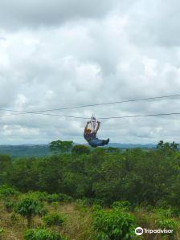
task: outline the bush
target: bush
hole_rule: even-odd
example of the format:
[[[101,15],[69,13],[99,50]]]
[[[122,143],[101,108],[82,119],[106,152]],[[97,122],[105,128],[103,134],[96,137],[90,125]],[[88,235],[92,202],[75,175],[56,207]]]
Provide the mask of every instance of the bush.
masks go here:
[[[24,240],[65,240],[65,238],[63,238],[60,234],[44,229],[31,229],[27,231],[26,231],[24,235]]]
[[[39,201],[36,199],[28,197],[27,197],[23,199],[22,199],[18,202],[15,211],[16,209],[16,212],[23,216],[27,218],[28,223],[28,227],[30,227],[32,223],[32,220],[33,216],[37,215],[41,215],[43,210],[43,204]]]
[[[73,201],[73,198],[72,197],[65,194],[60,193],[58,194],[59,196],[59,201],[62,202],[69,202]]]
[[[97,234],[97,239],[100,240],[118,240],[122,239],[125,240],[129,240],[134,239],[135,235],[134,231],[136,227],[135,226],[135,220],[133,216],[127,213],[121,212],[117,210],[108,211],[108,212],[101,210],[96,210],[93,216],[94,222],[93,220],[94,229],[96,230]]]
[[[173,232],[171,233],[166,233],[166,235],[172,236],[174,240],[175,239],[176,239],[177,223],[176,224],[175,220],[171,219],[168,219],[164,217],[161,218],[159,217],[160,218],[156,219],[155,223],[158,228],[163,229],[169,230],[173,230]]]
[[[54,214],[49,214],[45,216],[44,215],[43,221],[44,221],[46,226],[62,226],[64,222],[65,218],[63,215],[56,213],[52,213]]]
[[[128,201],[116,201],[112,204],[112,208],[115,209],[119,209],[125,211],[132,210],[132,207],[130,202]]]
[[[178,217],[180,216],[180,211],[179,207],[166,206],[166,208],[157,208],[154,210],[157,215],[167,218]]]
[[[83,205],[87,207],[90,207],[94,205],[99,205],[104,206],[104,204],[103,200],[94,198],[85,198],[85,197],[81,199],[77,199],[75,202],[77,205],[79,205],[77,204]]]
[[[19,193],[17,190],[11,187],[4,185],[0,187],[0,197],[3,197],[1,198],[5,197],[5,198],[13,196],[17,196]]]
[[[165,219],[170,218],[174,216],[173,210],[171,208],[165,209],[160,208],[156,208],[154,211],[159,218],[160,220],[160,218]]]
[[[48,203],[57,202],[59,201],[59,195],[57,194],[49,194],[46,196],[46,200]]]
[[[44,195],[44,196],[43,200],[49,202],[47,203],[60,202],[70,202],[74,199],[73,198],[65,194],[60,193],[58,194],[54,193],[56,194],[48,194]]]
[[[49,195],[49,194],[45,192],[41,192],[38,191],[34,192],[29,192],[25,195],[28,197],[35,198],[40,201],[42,201],[40,202],[46,201],[46,200]]]
[[[16,206],[15,202],[11,201],[5,201],[4,204],[5,207],[8,212],[12,212],[15,206]]]

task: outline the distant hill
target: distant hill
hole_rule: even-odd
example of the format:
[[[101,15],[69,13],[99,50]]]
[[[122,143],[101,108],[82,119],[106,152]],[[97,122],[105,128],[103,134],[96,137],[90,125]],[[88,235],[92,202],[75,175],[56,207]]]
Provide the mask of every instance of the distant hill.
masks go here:
[[[125,144],[115,143],[111,143],[107,146],[114,147],[122,149],[129,149],[136,148],[147,149],[151,149],[156,148],[156,145],[154,144]]]
[[[50,154],[49,150],[49,146],[47,145],[0,145],[0,154],[7,154],[11,156],[12,157],[41,157],[46,156]]]
[[[11,156],[12,157],[41,157],[50,155],[49,148],[49,146],[47,145],[0,145],[0,154],[7,154]],[[144,144],[146,145],[138,144],[123,144],[115,143],[111,143],[107,146],[112,147],[114,147],[122,149],[141,148],[144,149],[151,149],[156,147],[156,145],[150,144]]]

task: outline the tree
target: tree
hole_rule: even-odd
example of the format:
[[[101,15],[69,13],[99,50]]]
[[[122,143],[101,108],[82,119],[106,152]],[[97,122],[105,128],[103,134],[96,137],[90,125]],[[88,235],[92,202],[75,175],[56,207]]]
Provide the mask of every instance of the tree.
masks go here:
[[[2,154],[0,154],[0,170],[3,171],[4,170],[11,165],[12,160],[11,159],[8,155]]]
[[[66,166],[66,160],[67,162],[69,157],[70,159],[70,155],[65,156],[63,155],[54,155],[52,156],[44,159],[38,163],[38,174],[39,178],[38,183],[39,189],[42,191],[46,191],[49,193],[57,193],[62,192],[63,189],[64,175],[67,171]]]
[[[4,184],[5,182],[5,180],[7,172],[8,167],[10,167],[12,163],[12,160],[11,159],[8,155],[2,154],[0,156],[0,185]]]
[[[49,146],[49,148],[51,152],[60,153],[65,153],[70,152],[73,146],[73,141],[64,141],[58,140],[56,141],[52,141]]]
[[[82,145],[75,145],[72,149],[72,153],[75,154],[79,155],[82,154],[89,154],[90,152],[90,148],[86,146]]]
[[[120,153],[120,149],[118,148],[112,147],[108,147],[107,149],[106,147],[106,152],[109,153]]]
[[[7,182],[10,186],[14,186],[15,187],[21,191],[25,192],[29,190],[38,190],[37,186],[38,182],[38,171],[39,173],[38,165],[40,161],[36,161],[38,160],[35,158],[22,158],[15,160],[12,165],[8,168],[6,175]]]
[[[168,151],[177,151],[178,147],[179,144],[175,143],[174,141],[171,143],[166,142],[165,144],[162,140],[157,144],[157,147],[155,147],[159,150]]]

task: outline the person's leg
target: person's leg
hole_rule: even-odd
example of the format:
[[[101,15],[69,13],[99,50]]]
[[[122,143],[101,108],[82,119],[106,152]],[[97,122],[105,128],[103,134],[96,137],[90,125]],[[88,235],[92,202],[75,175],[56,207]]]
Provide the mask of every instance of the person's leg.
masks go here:
[[[101,140],[97,138],[91,140],[90,139],[89,144],[93,147],[103,146],[109,143],[109,139],[105,140]]]

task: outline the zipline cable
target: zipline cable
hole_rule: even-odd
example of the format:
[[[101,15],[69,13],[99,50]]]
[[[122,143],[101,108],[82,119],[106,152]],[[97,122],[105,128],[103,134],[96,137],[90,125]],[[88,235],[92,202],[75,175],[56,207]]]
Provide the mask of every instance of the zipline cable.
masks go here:
[[[109,105],[120,104],[132,102],[142,101],[159,100],[167,98],[175,98],[180,97],[180,94],[174,94],[172,95],[168,95],[160,96],[145,98],[140,98],[125,100],[113,102],[99,103],[84,105],[76,106],[72,106],[57,108],[44,110],[32,111],[22,111],[14,110],[10,109],[0,108],[0,111],[4,111],[18,113],[26,114],[30,113],[41,113],[57,111],[64,110],[73,109],[84,108],[91,107],[102,106]]]
[[[174,112],[172,113],[165,113],[153,114],[137,115],[130,115],[118,116],[104,117],[100,117],[97,119],[103,120],[118,119],[131,118],[135,118],[152,117],[165,116],[180,115],[180,112]],[[65,115],[54,114],[38,113],[33,113],[31,114],[35,114],[47,116],[54,116],[64,118],[68,118],[85,119],[91,119],[88,117],[84,117]],[[10,115],[5,115],[8,116],[21,115],[23,114],[8,114]]]

